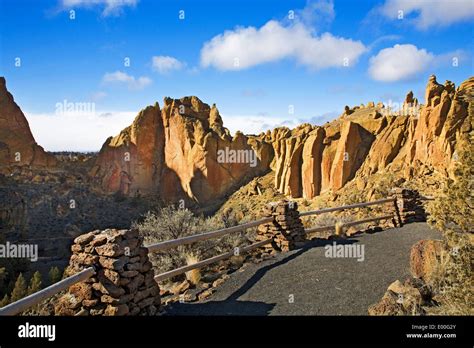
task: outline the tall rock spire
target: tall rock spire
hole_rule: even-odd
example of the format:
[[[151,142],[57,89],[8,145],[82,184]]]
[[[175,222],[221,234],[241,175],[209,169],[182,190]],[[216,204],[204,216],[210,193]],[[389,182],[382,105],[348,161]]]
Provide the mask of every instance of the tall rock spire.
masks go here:
[[[0,166],[17,165],[45,166],[54,166],[57,160],[51,155],[46,153],[42,147],[37,144],[32,134],[27,120],[20,108],[15,102],[13,97],[8,91],[6,87],[6,82],[4,77],[0,77]]]

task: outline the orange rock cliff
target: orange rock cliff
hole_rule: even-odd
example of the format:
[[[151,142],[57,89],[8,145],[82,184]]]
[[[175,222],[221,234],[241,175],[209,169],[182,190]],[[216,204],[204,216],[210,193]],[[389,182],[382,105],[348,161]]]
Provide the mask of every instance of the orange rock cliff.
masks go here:
[[[45,152],[43,148],[37,144],[32,134],[27,120],[20,108],[15,102],[13,97],[8,91],[6,87],[6,82],[4,77],[0,77],[0,166],[17,165],[29,165],[37,167],[50,167],[56,165],[56,160],[53,156]]]
[[[402,173],[406,179],[420,175],[427,168],[447,176],[452,172],[461,133],[470,131],[473,125],[467,110],[473,105],[474,77],[470,77],[457,88],[449,80],[440,85],[432,74],[427,84],[424,105],[418,103],[412,92],[408,93],[401,113],[379,103],[370,102],[366,105],[347,107],[339,118],[322,126],[303,124],[293,129],[280,127],[259,135],[245,135],[239,132],[232,136],[224,126],[217,107],[207,105],[195,96],[178,99],[165,98],[161,109],[158,103],[141,110],[131,125],[105,141],[89,174],[94,182],[106,193],[119,192],[126,195],[158,195],[166,202],[176,202],[182,199],[200,204],[205,204],[224,197],[253,177],[273,170],[276,190],[289,196],[311,198],[328,191],[336,191],[355,178],[366,178],[378,172],[389,171]],[[55,159],[36,144],[25,117],[5,87],[5,80],[0,78],[0,166],[15,164],[48,167],[55,165]],[[19,152],[22,160],[15,162],[14,154]]]

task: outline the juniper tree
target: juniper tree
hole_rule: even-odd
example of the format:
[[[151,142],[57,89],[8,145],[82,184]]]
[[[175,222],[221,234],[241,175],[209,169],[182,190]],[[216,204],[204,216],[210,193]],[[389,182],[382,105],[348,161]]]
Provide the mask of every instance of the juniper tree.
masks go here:
[[[36,271],[33,275],[31,279],[30,278],[30,283],[27,291],[28,295],[32,294],[40,290],[41,290],[42,281],[40,272],[38,271]]]
[[[5,306],[10,303],[10,300],[7,294],[5,294],[3,298],[0,302],[0,308]]]
[[[433,267],[435,271],[430,285],[433,292],[442,295],[439,307],[434,314],[451,315],[473,315],[472,300],[474,296],[474,279],[472,275],[472,256],[474,252],[473,231],[474,221],[472,212],[474,207],[473,201],[474,187],[474,158],[472,141],[474,137],[474,129],[469,133],[461,133],[460,139],[458,143],[458,153],[454,155],[455,164],[453,178],[446,180],[442,194],[437,197],[430,210],[430,222],[444,233],[444,247],[436,261]],[[472,105],[466,122],[472,122]],[[473,129],[471,125],[467,128]]]
[[[61,280],[61,273],[58,267],[55,266],[51,268],[48,274],[51,284],[53,284]]]
[[[442,194],[434,202],[430,212],[431,213],[430,222],[443,231],[454,228],[463,232],[472,232],[474,227],[474,214],[472,214],[474,207],[473,197],[474,191],[474,158],[472,141],[474,136],[474,131],[469,135],[465,133],[459,143],[458,152],[454,157],[455,162],[454,177],[446,180]]]
[[[27,295],[27,285],[22,273],[20,273],[15,283],[15,284],[14,288],[11,294],[11,301],[13,302],[17,301],[21,299]]]

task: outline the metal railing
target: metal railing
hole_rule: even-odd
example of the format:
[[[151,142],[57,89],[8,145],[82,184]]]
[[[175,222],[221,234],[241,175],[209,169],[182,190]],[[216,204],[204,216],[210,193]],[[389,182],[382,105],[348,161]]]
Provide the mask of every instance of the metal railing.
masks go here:
[[[10,316],[18,314],[27,309],[56,294],[67,289],[71,286],[79,282],[86,280],[95,275],[95,271],[93,267],[89,267],[81,271],[50,286],[17,301],[0,308],[0,316]]]
[[[376,205],[381,205],[387,203],[392,203],[396,205],[397,199],[395,196],[390,198],[382,199],[374,201],[369,202],[357,203],[349,205],[342,206],[309,211],[307,211],[300,213],[300,217],[308,216],[313,215],[319,215],[325,213],[365,207]],[[397,218],[400,219],[400,217],[396,213],[377,217],[373,217],[360,220],[343,223],[339,225],[342,228],[359,225],[366,223],[379,221]],[[322,232],[336,229],[336,225],[328,225],[330,226],[314,227],[306,229],[304,231],[308,234],[309,233]],[[399,208],[393,207],[397,210]]]
[[[42,301],[67,289],[74,284],[84,281],[92,277],[96,273],[93,267],[89,267],[48,287],[4,307],[0,308],[0,316],[5,315],[16,315],[36,305]],[[273,217],[267,217],[258,220],[231,227],[176,239],[153,244],[146,246],[149,252],[159,252],[171,249],[176,247],[223,236],[227,234],[243,231],[249,228],[258,226],[265,223],[273,221]],[[236,254],[236,249],[198,262],[193,264],[184,266],[155,276],[155,281],[159,282],[195,269],[201,268],[216,262],[230,258]],[[388,198],[370,202],[359,203],[337,207],[308,211],[300,213],[301,217],[320,214],[381,204],[392,202],[396,203],[396,198]],[[370,222],[388,219],[396,217],[394,214],[386,215],[342,224],[343,227],[347,227]],[[238,254],[248,252],[270,243],[274,240],[270,238],[238,249]],[[316,232],[328,230],[335,228],[335,226],[314,227],[305,230],[306,233]],[[432,199],[430,196],[424,199]]]
[[[390,197],[392,198],[388,198],[369,202],[357,203],[349,205],[341,206],[337,207],[327,208],[317,210],[307,211],[300,213],[300,216],[317,215],[325,213],[357,208],[365,207],[369,206],[382,204],[390,202],[396,202],[396,198],[394,197]]]
[[[236,255],[235,251],[231,251],[226,253],[209,258],[190,265],[185,266],[160,274],[154,277],[155,281],[162,281],[170,278],[187,272],[196,269],[201,268],[208,265],[219,261],[224,260]],[[240,248],[238,254],[245,253],[272,242],[272,238],[265,240]]]
[[[193,243],[219,237],[228,234],[235,232],[239,232],[249,228],[257,226],[264,223],[272,221],[272,217],[268,217],[255,221],[246,223],[239,225],[204,233],[194,235],[166,241],[154,244],[147,246],[149,252],[157,252],[167,250],[179,246]]]
[[[273,221],[273,217],[268,217],[258,220],[227,228],[217,230],[171,240],[158,243],[147,246],[149,252],[158,252],[170,249],[176,247],[223,236],[231,233],[244,231],[249,228],[258,226],[265,223]],[[157,281],[162,281],[195,269],[198,269],[216,262],[230,258],[237,254],[235,250],[225,253],[197,262],[193,264],[181,267],[155,276],[154,279]],[[271,243],[273,239],[268,239],[240,248],[238,248],[238,254],[248,252],[267,244]]]

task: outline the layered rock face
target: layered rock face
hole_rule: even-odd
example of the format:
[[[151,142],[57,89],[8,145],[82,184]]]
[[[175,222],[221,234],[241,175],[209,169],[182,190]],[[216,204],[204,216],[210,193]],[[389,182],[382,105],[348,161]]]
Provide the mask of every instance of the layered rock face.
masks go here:
[[[362,109],[356,108],[344,113],[339,119],[320,127],[307,124],[299,126],[293,130],[283,129],[278,129],[273,132],[271,140],[275,150],[275,185],[280,192],[295,197],[312,198],[327,190],[336,190],[342,187],[353,177],[364,161],[370,149],[372,143],[381,128],[383,121],[375,106]]]
[[[365,166],[363,174],[370,174],[381,168],[388,167],[393,171],[403,170],[407,179],[427,171],[437,171],[445,175],[450,175],[456,160],[457,141],[461,133],[468,133],[472,126],[468,116],[468,108],[472,104],[474,89],[474,76],[465,81],[456,89],[452,82],[446,81],[444,85],[437,83],[436,77],[432,74],[426,87],[425,104],[421,108],[418,116],[397,116],[383,132],[383,137],[376,141],[370,151],[371,159]]]
[[[427,168],[449,174],[455,157],[457,133],[470,131],[471,124],[467,119],[468,95],[472,95],[474,78],[467,79],[457,90],[450,80],[443,85],[437,82],[435,76],[431,76],[426,89],[426,105],[420,105],[412,92],[408,93],[400,111],[392,110],[381,103],[369,102],[366,106],[346,107],[343,114],[337,119],[320,127],[309,124],[303,124],[292,130],[282,127],[254,136],[246,136],[238,132],[233,138],[223,124],[217,108],[203,103],[196,97],[187,97],[180,99],[165,98],[162,110],[157,104],[141,111],[131,126],[122,131],[118,136],[108,139],[101,150],[92,174],[107,192],[121,192],[127,195],[133,195],[137,193],[158,194],[167,202],[188,199],[201,204],[223,196],[245,181],[268,170],[275,170],[275,186],[280,192],[292,197],[302,197],[310,199],[327,191],[336,191],[356,177],[366,177],[378,172],[391,170],[403,172],[406,178],[419,174]],[[256,153],[256,165],[251,165],[251,159]],[[222,160],[218,154],[222,151],[226,152]]]
[[[426,164],[427,163],[436,169],[442,171],[449,172],[456,161],[455,150],[459,132],[469,132],[471,129],[471,123],[468,117],[468,111],[469,103],[472,103],[474,94],[474,77],[472,77],[461,84],[457,90],[452,82],[446,81],[444,85],[441,85],[436,82],[436,77],[432,75],[427,86],[426,93],[425,107],[422,109],[420,117],[407,151],[405,162],[408,165],[416,161]]]
[[[150,106],[139,112],[132,125],[121,131],[119,135],[108,138],[102,147],[91,173],[94,178],[98,179],[100,184],[106,192],[121,192],[127,195],[138,192],[147,193],[157,185],[162,168],[164,152],[164,146],[163,125],[161,121],[161,112],[159,107],[156,103],[154,106]]]
[[[46,153],[42,147],[37,144],[30,130],[28,122],[25,116],[19,107],[15,102],[13,97],[8,91],[6,87],[6,82],[4,77],[0,77],[0,167],[12,165],[28,165],[42,167],[50,167],[55,165],[56,161],[54,157]]]
[[[446,81],[443,86],[436,81],[436,77],[432,74],[426,87],[425,104],[421,107],[412,92],[408,93],[401,111],[392,111],[380,103],[376,105],[372,102],[362,106],[352,108],[346,107],[340,118],[321,127],[303,125],[292,130],[278,129],[271,133],[261,136],[263,140],[272,142],[275,152],[274,164],[276,187],[280,192],[293,197],[312,198],[327,190],[336,191],[355,177],[366,177],[381,171],[402,171],[403,175],[408,179],[425,171],[437,171],[445,175],[450,175],[456,159],[457,140],[461,132],[469,132],[472,126],[468,116],[468,108],[473,99],[474,76],[465,81],[456,89],[452,82]]]
[[[272,146],[262,142],[255,138],[248,137],[238,132],[232,137],[227,129],[223,127],[222,120],[215,105],[211,107],[194,96],[177,99],[165,98],[162,110],[157,104],[141,111],[131,126],[123,130],[118,136],[107,139],[101,150],[91,174],[107,192],[120,192],[127,195],[143,194],[158,194],[166,202],[174,202],[182,199],[196,202],[201,204],[225,195],[232,187],[236,187],[244,181],[262,173],[270,167]]]

